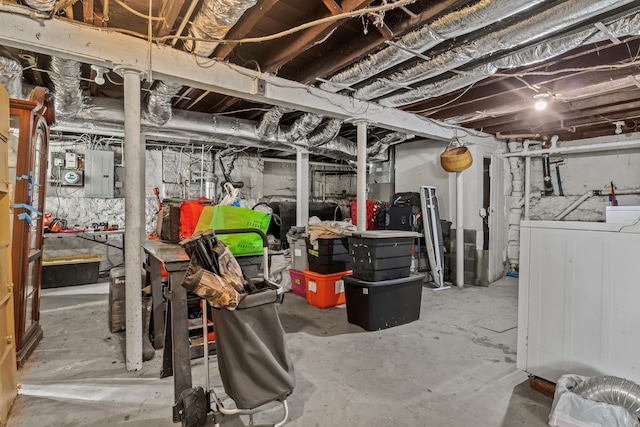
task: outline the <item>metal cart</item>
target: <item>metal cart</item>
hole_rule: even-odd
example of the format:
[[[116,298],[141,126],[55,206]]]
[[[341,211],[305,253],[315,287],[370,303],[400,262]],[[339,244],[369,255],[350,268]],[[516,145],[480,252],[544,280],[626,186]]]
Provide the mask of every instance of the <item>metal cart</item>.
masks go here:
[[[216,350],[219,371],[226,395],[234,401],[236,408],[225,408],[222,401],[226,398],[220,395],[210,386],[208,329],[208,310],[203,308],[202,323],[204,342],[205,387],[188,388],[182,391],[174,409],[174,421],[181,421],[184,427],[204,426],[208,420],[208,413],[212,415],[214,426],[220,426],[226,416],[248,415],[252,426],[254,414],[265,409],[265,405],[274,402],[281,402],[284,414],[282,420],[273,425],[277,427],[284,425],[288,417],[288,408],[286,399],[291,393],[295,384],[293,365],[287,348],[286,339],[277,311],[277,304],[281,303],[284,295],[281,287],[269,281],[267,238],[259,229],[238,229],[219,231],[215,234],[256,233],[262,238],[264,255],[264,279],[256,284],[257,290],[244,296],[234,311],[213,308],[213,323],[216,336]]]

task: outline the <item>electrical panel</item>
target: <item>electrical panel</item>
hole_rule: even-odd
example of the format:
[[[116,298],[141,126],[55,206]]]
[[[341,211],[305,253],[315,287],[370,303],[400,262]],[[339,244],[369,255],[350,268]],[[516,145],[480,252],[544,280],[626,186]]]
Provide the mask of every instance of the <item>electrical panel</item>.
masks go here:
[[[85,197],[108,198],[114,198],[114,151],[87,150],[85,153]]]

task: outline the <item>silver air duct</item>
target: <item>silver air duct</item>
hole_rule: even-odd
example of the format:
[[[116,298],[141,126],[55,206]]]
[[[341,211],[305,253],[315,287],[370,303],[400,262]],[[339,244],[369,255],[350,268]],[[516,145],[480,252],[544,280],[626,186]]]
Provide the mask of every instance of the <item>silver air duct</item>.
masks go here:
[[[615,8],[633,2],[633,0],[597,0],[586,3],[582,0],[571,0],[551,8],[517,24],[479,38],[469,43],[441,54],[428,61],[421,61],[416,65],[403,71],[395,73],[388,77],[361,88],[354,93],[354,97],[361,99],[368,100],[382,96],[394,91],[400,86],[412,84],[432,78],[472,61],[497,52],[510,49],[556,33],[581,22]]]
[[[490,24],[514,15],[543,2],[545,0],[515,0],[507,2],[503,0],[481,0],[472,5],[448,14],[425,26],[402,37],[397,43],[402,48],[391,46],[371,55],[332,77],[329,82],[321,84],[320,87],[325,90],[336,92],[347,86],[363,81],[379,73],[414,57],[409,51],[420,53],[424,52],[445,40],[473,32]]]
[[[382,99],[378,102],[383,106],[396,107],[428,99],[455,91],[492,75],[499,69],[510,69],[542,62],[563,54],[579,46],[606,40],[609,36],[593,27],[579,32],[549,40],[515,52],[495,61],[474,68],[451,78],[424,85],[410,91]],[[617,37],[636,35],[640,33],[640,12],[617,20],[606,26],[609,33]]]
[[[22,91],[22,67],[18,61],[4,57],[0,57],[0,82],[6,89],[10,97],[19,99],[23,98]]]
[[[33,9],[37,10],[41,12],[52,12],[56,3],[56,0],[24,0],[24,4]]]
[[[159,125],[165,124],[172,116],[172,99],[180,90],[183,86],[179,84],[163,82],[161,80],[152,91],[150,91],[145,114],[150,121]]]
[[[50,71],[49,75],[54,85],[55,107],[57,116],[62,119],[66,117],[72,117],[82,109],[84,104],[82,91],[80,87],[81,71],[79,62],[70,60],[53,57],[50,63]]]
[[[255,4],[257,0],[206,0],[191,24],[188,31],[190,36],[202,39],[223,39],[227,33],[240,18],[244,12]],[[146,114],[149,119],[157,124],[166,123],[171,117],[172,112],[171,105],[171,100],[178,92],[182,86],[171,83],[161,82],[150,94]],[[198,56],[209,57],[218,45],[214,40],[210,42],[187,40],[185,46],[187,50]]]
[[[142,131],[152,139],[174,141],[196,141],[206,143],[223,144],[275,149],[281,147],[285,151],[294,151],[299,146],[284,137],[287,132],[279,131],[268,137],[257,135],[256,122],[223,116],[212,116],[211,114],[180,110],[175,110],[172,118],[161,127],[144,117],[142,121]],[[66,118],[53,126],[52,130],[70,132],[104,134],[119,136],[123,133],[122,126],[124,122],[123,106],[121,102],[105,98],[93,98],[91,106],[86,107],[71,118]],[[356,156],[354,143],[338,136],[332,141],[323,154],[327,157],[341,159],[352,158]],[[316,148],[308,148],[311,152],[320,154]]]
[[[266,137],[270,137],[276,134],[278,130],[278,126],[281,119],[286,111],[280,107],[273,107],[273,108],[264,113],[259,123],[256,127],[256,134],[261,138]]]
[[[190,37],[201,39],[213,40],[211,41],[187,41],[185,45],[187,49],[196,55],[206,57],[210,56],[213,52],[218,44],[215,40],[223,39],[227,33],[240,18],[244,13],[248,9],[256,4],[256,0],[206,0],[201,9],[194,19],[188,31]]]
[[[388,150],[389,146],[404,142],[405,141],[414,137],[414,135],[406,134],[402,132],[391,132],[385,136],[368,148],[367,152],[367,156],[374,158],[385,154],[384,153]]]
[[[321,115],[310,113],[306,113],[299,117],[288,130],[283,133],[283,136],[287,143],[305,147],[307,146],[307,137],[312,131],[318,127],[323,118]]]
[[[330,119],[325,122],[323,129],[311,135],[308,139],[308,146],[313,147],[320,146],[332,140],[337,137],[344,121],[337,119]]]
[[[640,417],[640,386],[634,382],[621,378],[613,376],[596,376],[587,380],[575,387],[572,391],[576,394],[586,399],[598,402],[602,402],[622,407],[628,410],[634,417]]]

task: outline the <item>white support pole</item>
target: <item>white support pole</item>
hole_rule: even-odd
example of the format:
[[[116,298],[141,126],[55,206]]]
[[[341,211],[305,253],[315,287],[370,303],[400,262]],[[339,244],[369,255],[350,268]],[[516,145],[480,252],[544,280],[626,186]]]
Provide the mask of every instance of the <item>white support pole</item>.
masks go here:
[[[456,252],[456,285],[460,288],[464,288],[464,224],[463,217],[464,219],[463,202],[463,172],[456,172]]]
[[[305,150],[297,149],[296,162],[297,188],[296,207],[296,224],[300,227],[306,226],[309,218],[309,152]]]
[[[357,129],[357,218],[357,227],[358,231],[366,231],[366,202],[367,198],[366,191],[366,167],[367,157],[366,153],[367,147],[367,123],[364,121],[356,121]]]
[[[525,177],[524,188],[525,192],[524,197],[524,219],[529,221],[530,213],[530,209],[531,187],[531,157],[525,157]]]
[[[142,366],[142,316],[141,271],[142,260],[141,253],[141,239],[143,231],[144,199],[143,185],[144,179],[144,170],[141,166],[144,159],[144,144],[141,137],[140,120],[140,102],[141,74],[139,70],[124,67],[124,106],[125,116],[124,133],[125,181],[125,236],[126,314],[126,366],[129,371],[139,370]]]

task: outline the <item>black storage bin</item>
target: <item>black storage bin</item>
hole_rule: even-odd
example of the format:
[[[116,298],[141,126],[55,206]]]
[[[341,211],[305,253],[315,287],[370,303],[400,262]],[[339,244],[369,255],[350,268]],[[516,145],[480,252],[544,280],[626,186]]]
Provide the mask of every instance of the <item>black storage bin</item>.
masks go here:
[[[89,284],[98,282],[99,274],[100,256],[97,254],[79,254],[79,255],[60,257],[50,257],[43,259],[42,266],[42,275],[41,288],[44,289]]]
[[[370,281],[390,280],[409,276],[413,250],[414,240],[418,234],[388,231],[371,231],[360,233],[354,233],[349,238],[349,244],[351,259],[351,268],[353,272],[353,277],[363,280]]]
[[[343,276],[347,309],[347,318],[349,323],[357,325],[368,331],[380,330],[412,322],[419,319],[420,315],[423,275],[414,275],[404,278],[374,282],[370,282],[357,279],[352,276]]]
[[[339,272],[349,270],[348,265],[351,259],[348,246],[348,239],[346,238],[324,239],[318,239],[317,251],[313,246],[308,238],[306,238],[306,243],[308,256],[309,270],[321,274],[330,274]]]

